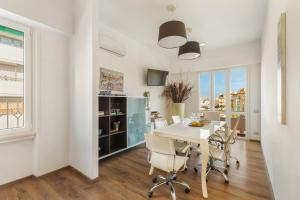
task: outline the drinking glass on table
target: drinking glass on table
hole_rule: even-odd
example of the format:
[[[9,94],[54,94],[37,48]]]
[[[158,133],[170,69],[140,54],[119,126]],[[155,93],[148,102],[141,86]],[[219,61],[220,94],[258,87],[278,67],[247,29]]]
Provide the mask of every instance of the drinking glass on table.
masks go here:
[[[200,119],[200,117],[197,112],[192,112],[190,116],[190,119],[193,121],[199,121]]]

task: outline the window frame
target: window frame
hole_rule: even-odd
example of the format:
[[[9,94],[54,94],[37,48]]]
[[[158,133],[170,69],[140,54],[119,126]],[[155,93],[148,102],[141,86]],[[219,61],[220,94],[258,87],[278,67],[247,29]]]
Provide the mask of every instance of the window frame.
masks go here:
[[[0,17],[0,25],[20,31],[24,32],[24,87],[23,85],[24,91],[24,127],[18,128],[11,128],[0,130],[0,142],[10,139],[15,140],[20,137],[21,138],[28,138],[29,135],[34,135],[33,126],[33,118],[32,120],[33,112],[33,105],[32,103],[33,97],[32,93],[33,89],[33,79],[32,81],[33,76],[32,71],[33,73],[33,60],[32,56],[33,54],[32,35],[32,31],[30,27]]]

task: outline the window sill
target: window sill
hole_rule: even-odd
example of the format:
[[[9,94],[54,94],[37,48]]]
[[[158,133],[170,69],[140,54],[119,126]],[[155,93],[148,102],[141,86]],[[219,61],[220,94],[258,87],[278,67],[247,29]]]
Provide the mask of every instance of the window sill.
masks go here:
[[[14,142],[26,140],[31,140],[35,138],[36,134],[35,132],[24,132],[22,133],[14,133],[4,134],[0,135],[0,144]]]

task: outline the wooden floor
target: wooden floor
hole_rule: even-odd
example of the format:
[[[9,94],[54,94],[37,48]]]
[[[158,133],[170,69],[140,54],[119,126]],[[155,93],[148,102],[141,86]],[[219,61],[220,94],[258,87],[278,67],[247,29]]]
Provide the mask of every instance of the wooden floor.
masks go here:
[[[0,187],[0,200],[45,200],[56,200],[78,199],[101,200],[138,200],[147,199],[147,191],[152,184],[151,182],[152,178],[148,176],[149,166],[146,160],[146,149],[143,147],[139,147],[105,160],[101,161],[99,168],[100,177],[98,181],[94,183],[88,181],[74,170],[67,168],[39,178],[29,178],[15,183]],[[260,144],[255,142],[239,141],[234,147],[234,153],[240,158],[241,164],[239,169],[235,168],[233,162],[229,173],[230,183],[226,185],[220,175],[216,174],[209,174],[208,189],[209,200],[273,200],[266,172]],[[194,158],[189,161],[189,168],[187,172],[178,174],[178,179],[187,182],[191,186],[192,190],[189,194],[185,194],[181,188],[175,187],[178,200],[192,200],[203,199],[201,190],[200,173],[196,174],[193,170],[194,163],[198,161]],[[164,186],[154,192],[154,199],[170,199],[168,188]]]

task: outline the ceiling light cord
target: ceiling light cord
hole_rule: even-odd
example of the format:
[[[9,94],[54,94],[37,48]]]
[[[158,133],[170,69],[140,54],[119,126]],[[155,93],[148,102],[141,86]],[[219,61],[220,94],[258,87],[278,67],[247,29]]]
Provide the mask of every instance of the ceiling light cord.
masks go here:
[[[187,40],[190,41],[191,39],[192,28],[191,27],[187,27],[186,30],[187,36]]]

